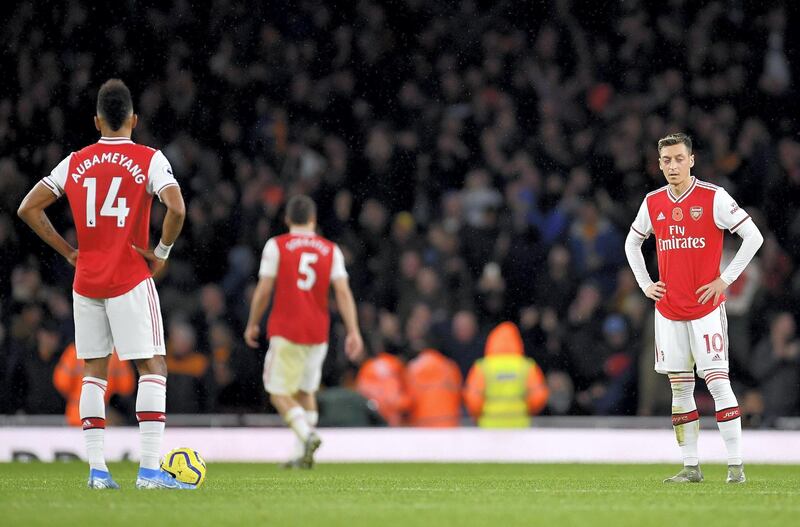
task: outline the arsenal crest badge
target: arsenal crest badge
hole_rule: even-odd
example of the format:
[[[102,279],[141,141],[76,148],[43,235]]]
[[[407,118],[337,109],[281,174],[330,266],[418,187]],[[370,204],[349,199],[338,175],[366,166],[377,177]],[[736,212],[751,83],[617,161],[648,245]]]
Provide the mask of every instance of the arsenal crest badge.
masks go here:
[[[682,221],[683,219],[683,213],[681,208],[679,207],[675,207],[672,212],[672,219],[675,221]]]
[[[703,213],[703,208],[699,206],[694,206],[690,208],[690,215],[694,221],[699,220]]]

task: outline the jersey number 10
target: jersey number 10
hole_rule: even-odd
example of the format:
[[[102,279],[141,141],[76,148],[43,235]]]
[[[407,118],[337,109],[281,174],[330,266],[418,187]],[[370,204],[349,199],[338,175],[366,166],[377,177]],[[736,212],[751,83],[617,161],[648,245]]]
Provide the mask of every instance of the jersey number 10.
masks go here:
[[[100,216],[113,217],[117,217],[117,227],[124,227],[126,218],[130,211],[126,206],[126,198],[122,197],[117,198],[122,178],[120,177],[113,177],[108,192],[103,202],[100,212]],[[86,227],[96,227],[96,178],[86,178],[82,185],[87,189],[86,202]]]
[[[719,333],[714,333],[710,338],[709,334],[703,335],[708,353],[711,354],[712,350],[718,353],[723,350],[723,336]]]

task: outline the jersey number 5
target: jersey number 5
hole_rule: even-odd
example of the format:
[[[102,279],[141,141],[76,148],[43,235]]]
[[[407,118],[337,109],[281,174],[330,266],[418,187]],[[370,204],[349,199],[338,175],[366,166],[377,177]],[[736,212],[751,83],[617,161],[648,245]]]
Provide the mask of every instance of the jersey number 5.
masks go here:
[[[117,227],[124,227],[127,215],[129,214],[130,209],[126,207],[126,198],[122,197],[117,198],[122,178],[120,177],[113,177],[111,182],[108,193],[105,198],[100,211],[100,216],[117,217]],[[96,227],[96,178],[86,178],[82,185],[87,189],[86,202],[86,223],[87,227]],[[116,198],[116,206],[114,203]]]
[[[310,266],[318,261],[319,255],[315,253],[309,253],[305,252],[300,254],[300,259],[298,271],[302,278],[297,280],[297,284],[298,288],[304,291],[308,291],[312,289],[317,277],[315,270]]]

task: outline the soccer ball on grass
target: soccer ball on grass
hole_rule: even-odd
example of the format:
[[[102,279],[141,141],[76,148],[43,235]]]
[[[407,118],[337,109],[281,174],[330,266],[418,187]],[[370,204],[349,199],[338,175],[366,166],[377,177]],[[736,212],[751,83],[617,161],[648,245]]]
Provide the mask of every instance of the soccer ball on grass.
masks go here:
[[[195,485],[198,487],[204,482],[207,470],[205,462],[195,450],[183,447],[174,449],[167,453],[160,467],[179,481]]]

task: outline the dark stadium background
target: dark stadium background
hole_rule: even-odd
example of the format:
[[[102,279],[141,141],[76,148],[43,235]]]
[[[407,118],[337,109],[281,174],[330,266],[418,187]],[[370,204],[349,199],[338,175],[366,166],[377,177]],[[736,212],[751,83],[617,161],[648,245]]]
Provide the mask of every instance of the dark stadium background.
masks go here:
[[[697,177],[724,186],[754,218],[766,240],[756,259],[729,292],[732,377],[748,427],[773,426],[800,411],[800,368],[795,327],[800,285],[800,144],[796,88],[800,64],[791,32],[799,20],[793,2],[776,2],[501,2],[255,2],[221,0],[209,2],[33,2],[3,5],[0,100],[0,414],[61,414],[64,403],[49,381],[60,353],[73,338],[69,266],[18,220],[14,212],[27,190],[70,152],[96,140],[92,119],[97,87],[109,77],[121,77],[131,88],[140,122],[133,139],[164,150],[187,198],[187,222],[159,286],[169,345],[205,367],[170,377],[169,413],[257,413],[267,408],[260,378],[262,355],[245,348],[241,336],[263,243],[282,230],[282,205],[291,193],[306,192],[320,204],[320,230],[344,249],[369,352],[387,351],[408,359],[426,345],[437,347],[465,369],[481,354],[486,332],[503,319],[519,323],[529,353],[545,370],[553,392],[546,414],[669,415],[667,380],[652,373],[652,310],[627,269],[622,244],[643,195],[664,182],[656,164],[655,141],[668,132],[684,130],[694,136]],[[342,328],[335,323],[323,383],[330,387],[350,387],[357,368],[339,353]],[[74,238],[64,199],[48,211],[61,231]],[[132,419],[132,400],[114,400],[122,421]],[[714,403],[701,387],[697,403],[709,413]],[[162,209],[154,205],[153,232],[158,233]]]

